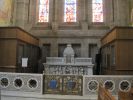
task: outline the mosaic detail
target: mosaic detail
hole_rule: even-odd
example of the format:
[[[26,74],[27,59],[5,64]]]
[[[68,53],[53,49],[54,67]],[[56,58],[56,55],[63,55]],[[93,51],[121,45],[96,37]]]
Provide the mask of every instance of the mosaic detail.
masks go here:
[[[92,21],[95,22],[103,22],[103,0],[93,0],[92,5],[92,14],[93,12],[92,17],[93,18]]]
[[[9,79],[5,77],[2,77],[0,80],[0,84],[2,88],[7,88],[9,85]]]
[[[110,91],[113,91],[115,89],[115,85],[114,81],[110,80],[106,80],[104,83],[104,87]]]
[[[64,84],[63,83],[64,87],[63,85],[63,91],[65,94],[76,95],[82,95],[82,77],[80,76],[64,76],[63,80]]]
[[[94,92],[98,91],[99,84],[97,80],[92,80],[88,82],[87,87],[90,92]]]
[[[44,92],[46,93],[53,94],[57,94],[62,92],[62,78],[60,76],[54,75],[47,75],[49,76],[45,76],[45,80],[44,84],[45,82]]]
[[[77,76],[67,75],[69,76],[63,75],[45,75],[45,80],[44,85],[45,83],[44,90],[44,95],[45,93],[52,94],[58,94],[73,95],[82,95],[82,76]]]
[[[130,82],[126,80],[122,80],[119,85],[119,89],[122,91],[127,92],[131,89],[131,83]]]
[[[76,22],[76,2],[77,4],[76,0],[65,0],[64,14],[64,22]]]
[[[49,84],[49,88],[52,89],[56,89],[58,85],[57,84],[57,80],[50,80]]]
[[[41,22],[48,22],[49,20],[49,0],[40,0],[39,5],[39,17],[38,21]]]

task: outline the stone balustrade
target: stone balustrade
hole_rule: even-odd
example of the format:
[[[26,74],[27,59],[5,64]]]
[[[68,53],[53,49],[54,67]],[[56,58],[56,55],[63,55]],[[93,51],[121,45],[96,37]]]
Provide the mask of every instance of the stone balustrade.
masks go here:
[[[114,95],[118,95],[118,91],[122,91],[126,92],[130,90],[133,85],[133,76],[119,75],[103,75],[105,76],[99,75],[100,76],[96,75],[98,76],[92,75],[94,76],[83,76],[83,93],[84,97],[86,95],[97,95],[98,89],[100,83]]]
[[[42,94],[43,88],[42,89],[43,85],[43,75],[41,74],[36,74],[20,73],[10,73],[0,72],[0,86],[1,90],[6,91],[13,91],[26,92],[30,92],[34,93],[33,92],[35,93]]]
[[[47,94],[52,95],[58,94],[59,96],[62,95],[81,95],[83,96],[79,98],[81,98],[93,97],[96,98],[92,100],[96,100],[97,99],[98,89],[100,83],[107,89],[114,95],[118,95],[118,91],[121,91],[126,92],[130,91],[131,87],[133,87],[133,76],[117,75],[116,76],[106,75],[102,76],[102,75],[62,75],[49,75],[37,74],[19,73],[10,73],[0,72],[0,86],[2,98],[12,97],[25,98],[36,98],[35,100],[41,100],[37,98],[45,99],[44,98],[48,98],[51,96],[47,96]],[[7,100],[9,99],[5,99],[3,100]],[[26,94],[28,93],[29,95]],[[22,100],[24,99],[19,99]]]

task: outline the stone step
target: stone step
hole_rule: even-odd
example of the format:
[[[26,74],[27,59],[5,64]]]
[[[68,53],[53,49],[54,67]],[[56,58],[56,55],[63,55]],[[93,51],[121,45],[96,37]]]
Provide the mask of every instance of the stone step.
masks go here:
[[[1,91],[1,100],[97,100],[97,95],[84,96],[72,95],[65,95],[51,94],[40,94],[34,93],[30,92],[32,93],[28,92],[14,91]]]

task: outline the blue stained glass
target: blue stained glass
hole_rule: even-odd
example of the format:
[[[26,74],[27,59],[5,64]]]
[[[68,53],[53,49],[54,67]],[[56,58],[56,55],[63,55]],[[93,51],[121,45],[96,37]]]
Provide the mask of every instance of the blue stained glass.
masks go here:
[[[67,84],[67,88],[70,89],[74,89],[76,85],[76,82],[70,81],[68,81]]]
[[[57,81],[55,80],[51,80],[49,84],[49,87],[52,89],[56,89],[57,87]]]
[[[77,0],[66,0],[66,4],[75,4],[76,2],[75,1]]]
[[[93,3],[102,3],[102,0],[93,0]]]

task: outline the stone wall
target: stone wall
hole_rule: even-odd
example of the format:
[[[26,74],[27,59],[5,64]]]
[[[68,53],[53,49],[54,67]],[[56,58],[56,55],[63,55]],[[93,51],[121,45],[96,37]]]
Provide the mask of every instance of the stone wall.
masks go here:
[[[38,12],[38,0],[14,0],[13,25],[21,27],[26,30],[32,33],[36,36],[40,38],[40,47],[43,48],[43,45],[48,44],[51,51],[48,52],[50,52],[49,56],[58,56],[60,52],[58,52],[59,50],[59,45],[61,44],[65,44],[69,43],[73,44],[77,44],[81,45],[80,50],[81,48],[80,56],[83,57],[87,57],[91,54],[88,54],[90,49],[89,48],[89,44],[97,44],[97,48],[100,48],[100,40],[103,35],[111,28],[115,26],[127,26],[131,24],[130,19],[130,15],[131,9],[132,3],[131,5],[132,0],[102,0],[104,1],[103,5],[104,11],[104,23],[92,23],[92,4],[91,0],[76,0],[78,1],[77,6],[77,22],[75,23],[64,23],[63,20],[63,15],[64,1],[62,0],[50,0],[49,17],[50,15],[49,22],[47,23],[39,23],[37,22]]]
[[[98,26],[103,27],[101,26],[107,27],[111,27],[113,23],[113,26],[117,26],[121,25],[125,26],[129,25],[130,21],[129,19],[131,10],[133,6],[132,4],[132,0],[103,0],[104,18],[104,24],[102,25],[94,25],[92,22],[92,4],[91,0],[76,0],[78,1],[77,6],[77,22],[74,24],[67,24],[63,22],[63,18],[64,10],[63,12],[64,6],[64,1],[62,0],[50,0],[50,14],[49,23],[44,25],[43,24],[39,25],[37,22],[38,12],[38,0],[14,0],[14,17],[14,24],[30,31],[30,30],[35,29],[35,30],[39,29],[40,30],[42,29],[43,31],[47,29],[48,30],[52,30],[57,32],[58,30],[65,29],[69,30],[70,29],[77,29],[86,31],[95,26]],[[42,33],[41,30],[40,32]],[[28,25],[28,29],[27,27]]]

